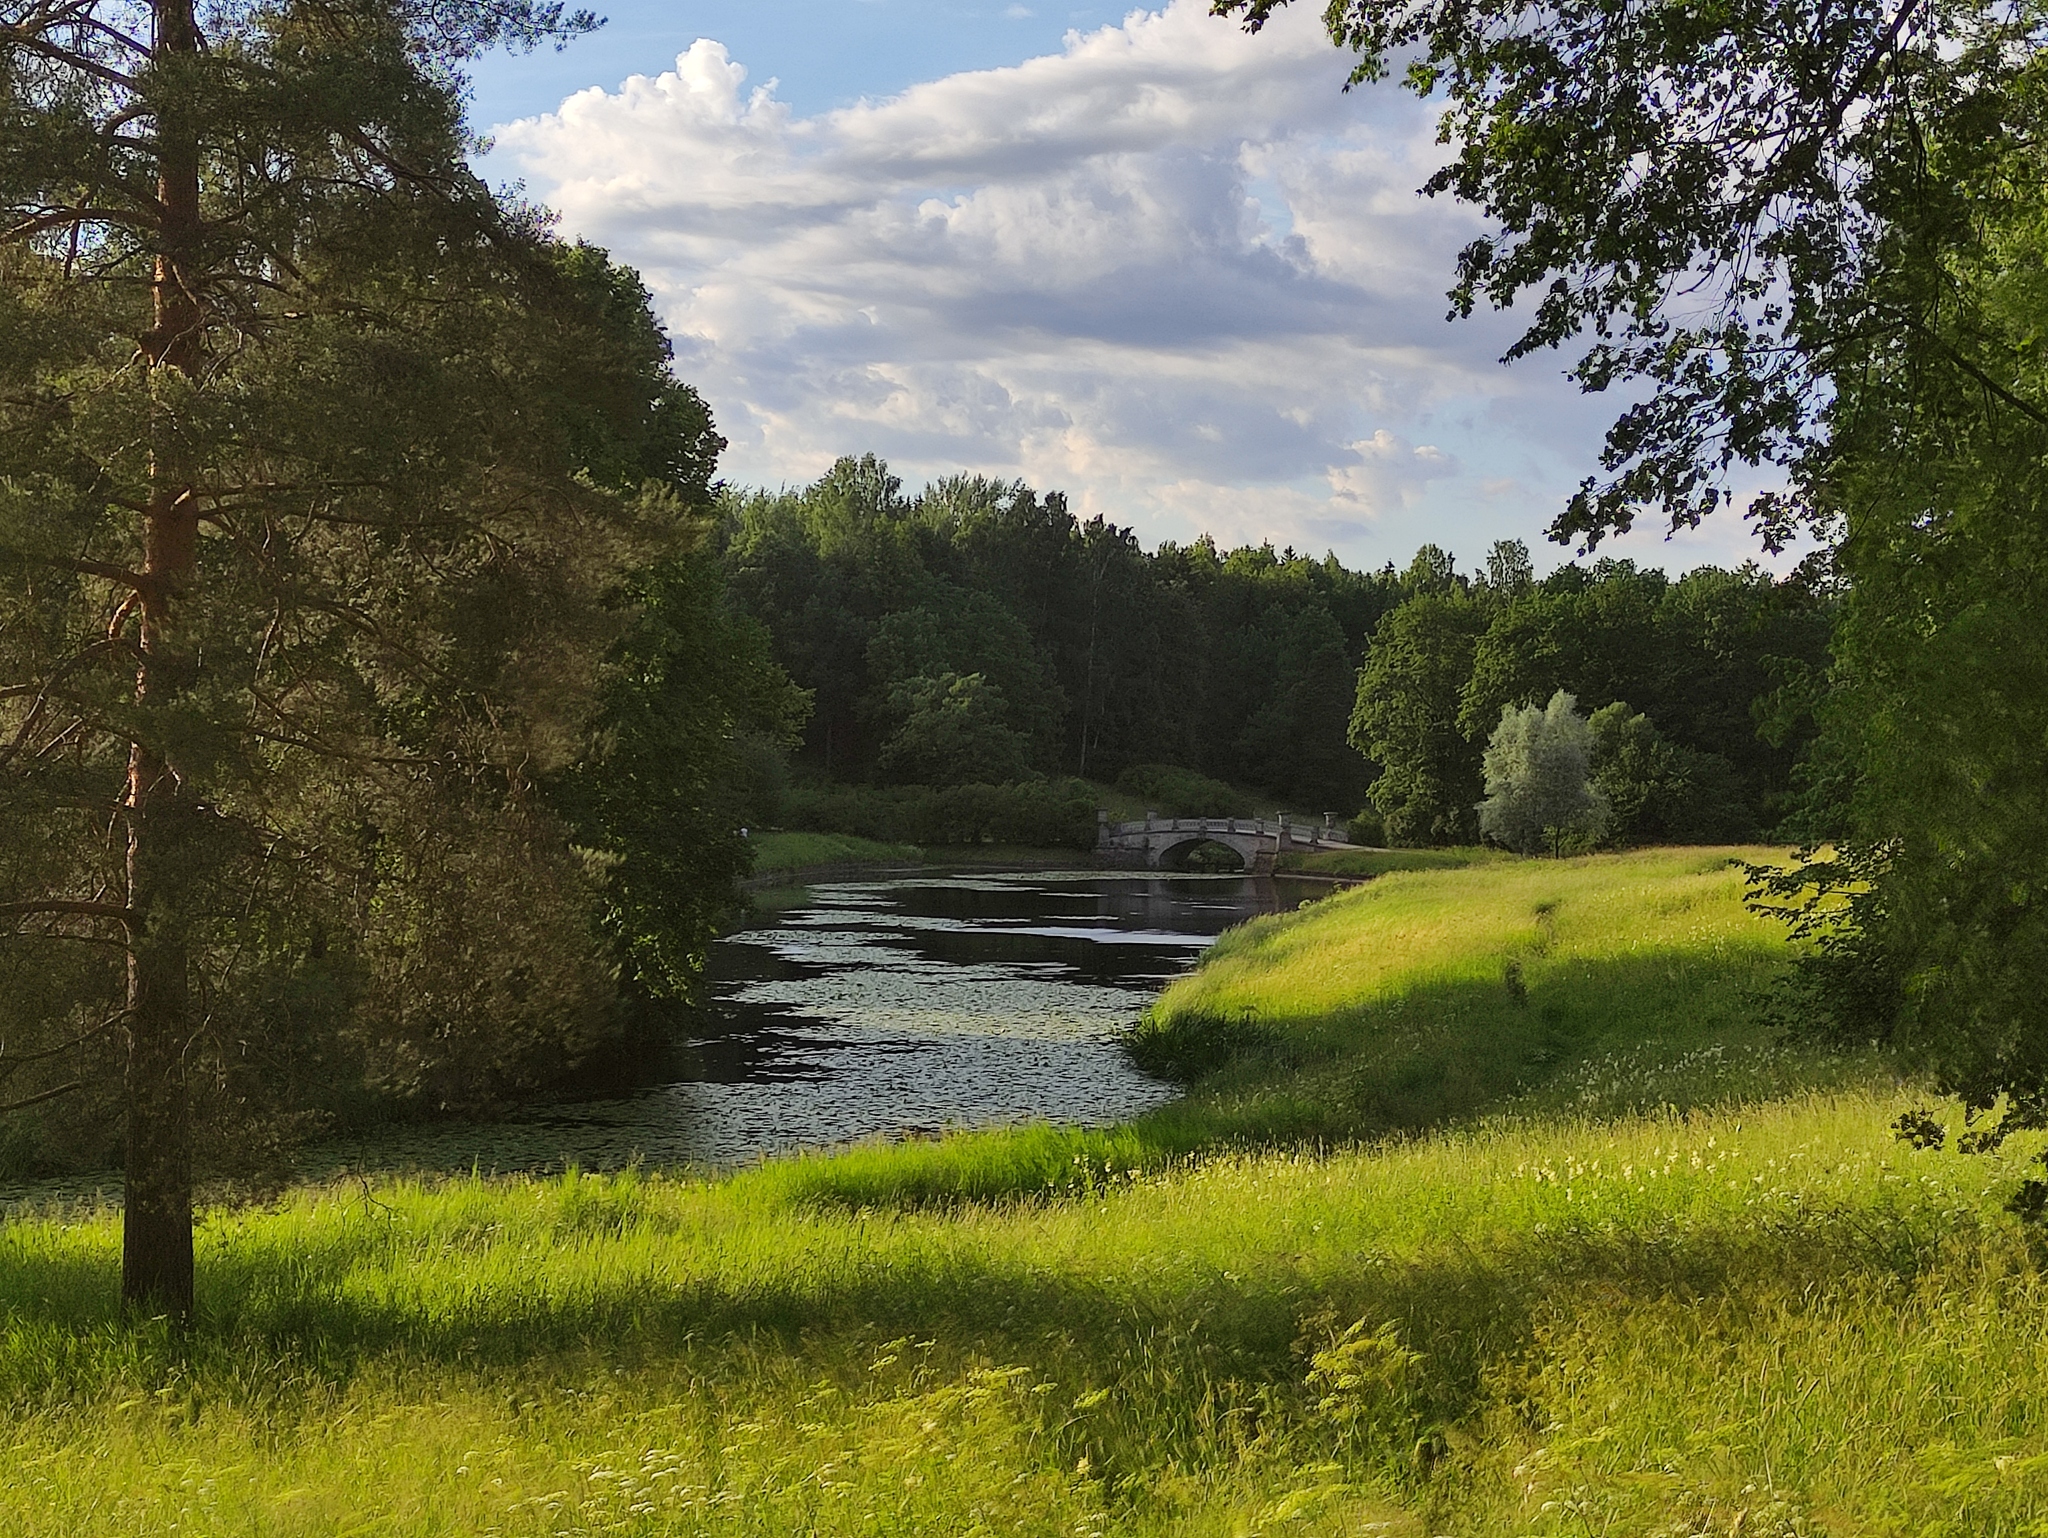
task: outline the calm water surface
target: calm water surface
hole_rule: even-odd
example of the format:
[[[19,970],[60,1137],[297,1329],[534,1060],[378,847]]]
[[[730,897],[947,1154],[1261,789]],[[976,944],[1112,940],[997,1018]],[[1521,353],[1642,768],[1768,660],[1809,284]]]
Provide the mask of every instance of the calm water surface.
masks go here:
[[[620,1098],[544,1108],[495,1125],[427,1128],[328,1146],[310,1173],[337,1167],[550,1170],[572,1160],[591,1170],[626,1165],[737,1164],[778,1150],[1038,1119],[1099,1125],[1137,1113],[1170,1098],[1169,1088],[1136,1072],[1115,1048],[1111,1036],[1225,929],[1254,915],[1294,907],[1321,887],[1283,880],[1086,870],[910,873],[763,895],[777,909],[716,947],[713,1002],[704,1035],[674,1052],[652,1086]]]

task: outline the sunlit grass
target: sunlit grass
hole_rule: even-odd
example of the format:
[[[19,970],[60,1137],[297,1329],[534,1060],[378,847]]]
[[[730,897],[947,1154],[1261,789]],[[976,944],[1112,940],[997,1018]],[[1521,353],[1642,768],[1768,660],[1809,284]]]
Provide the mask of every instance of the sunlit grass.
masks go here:
[[[534,1532],[1355,1532],[1363,1520],[1427,1519],[1413,1531],[1587,1532],[1602,1524],[1750,1510],[1742,1531],[1819,1531],[1816,1513],[1935,1532],[2019,1532],[2048,1514],[2048,1305],[2023,1236],[1998,1209],[2017,1161],[1911,1153],[1885,1131],[1903,1099],[1874,1089],[1695,1116],[1493,1125],[1375,1153],[1230,1156],[1156,1174],[1107,1174],[1080,1196],[921,1211],[807,1202],[776,1167],[718,1182],[582,1176],[301,1191],[276,1210],[215,1215],[202,1236],[203,1319],[188,1339],[113,1322],[110,1216],[15,1222],[0,1253],[0,1389],[10,1403],[0,1530],[15,1532]],[[1351,1355],[1352,1381],[1314,1366],[1357,1323],[1402,1354]]]
[[[1783,954],[1783,930],[1741,908],[1744,877],[1736,861],[1783,855],[1770,850],[1674,849],[1561,860],[1505,860],[1435,871],[1398,871],[1323,899],[1304,919],[1289,915],[1251,921],[1222,937],[1198,971],[1166,990],[1159,1013],[1251,1008],[1270,1023],[1326,1018],[1419,987],[1472,982],[1499,988],[1512,961],[1531,991],[1582,966],[1652,957],[1717,959],[1738,954],[1771,963]]]
[[[1506,858],[1498,851],[1482,848],[1456,848],[1448,849],[1354,849],[1280,854],[1275,865],[1281,872],[1339,877],[1370,878],[1400,871],[1450,869]]]
[[[0,1533],[54,1534],[1251,1534],[2032,1535],[2048,1529],[2048,1304],[2035,1237],[2003,1209],[2031,1148],[1975,1157],[1907,1149],[1888,1126],[1916,1098],[1877,1062],[1785,1050],[1748,1022],[1740,990],[1783,962],[1780,941],[1743,913],[1727,857],[1684,852],[1398,876],[1232,940],[1166,1007],[1226,1011],[1249,999],[1273,1023],[1263,1059],[1232,1064],[1175,1112],[1104,1132],[1036,1127],[773,1162],[726,1178],[606,1177],[356,1183],[296,1191],[273,1207],[210,1213],[200,1237],[201,1317],[187,1334],[118,1320],[116,1217],[87,1210],[16,1218],[0,1231]],[[1343,1147],[1279,1138],[1286,1105],[1367,1124],[1391,1103],[1359,1082],[1428,1048],[1469,1093],[1435,1129]],[[1514,1059],[1511,1074],[1466,1070],[1490,1053]]]
[[[1745,910],[1743,862],[1773,855],[1762,849],[1673,849],[1571,859],[1499,859],[1460,868],[1390,873],[1287,915],[1254,920],[1222,937],[1197,971],[1169,986],[1133,1038],[1141,1062],[1196,1083],[1189,1097],[1138,1124],[1162,1130],[1201,1128],[1194,1140],[1347,1139],[1423,1129],[1518,1102],[1584,1111],[1703,1104],[1855,1079],[1868,1065],[1780,1050],[1761,1020],[1757,1001],[1790,960],[1782,929]],[[1622,1073],[1580,1083],[1583,1065],[1633,1053],[1655,1071],[1654,1087]]]

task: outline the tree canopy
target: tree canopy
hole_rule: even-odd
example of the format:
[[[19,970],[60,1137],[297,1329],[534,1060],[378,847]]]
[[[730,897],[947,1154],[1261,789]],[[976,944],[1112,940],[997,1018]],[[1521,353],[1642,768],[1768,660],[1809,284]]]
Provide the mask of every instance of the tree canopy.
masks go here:
[[[1544,706],[1505,707],[1487,743],[1482,765],[1487,796],[1477,809],[1481,834],[1521,853],[1561,852],[1567,844],[1588,844],[1599,835],[1609,810],[1605,795],[1592,784],[1592,736],[1571,695],[1559,689]]]
[[[1594,543],[1654,508],[1674,527],[1691,525],[1734,498],[1731,473],[1743,466],[1797,464],[1827,445],[1834,383],[1872,338],[1928,334],[1939,296],[1881,282],[1906,231],[1933,238],[1968,213],[1965,187],[1929,171],[1927,145],[1937,135],[1968,159],[2025,135],[2044,16],[2041,6],[1976,0],[1850,0],[1837,4],[1616,5],[1604,0],[1333,0],[1325,15],[1334,42],[1357,55],[1354,84],[1399,74],[1410,90],[1445,101],[1439,132],[1452,156],[1424,187],[1474,205],[1489,227],[1460,252],[1448,298],[1453,316],[1521,303],[1529,320],[1509,359],[1584,341],[1573,375],[1586,389],[1634,395],[1609,432],[1601,464],[1552,524],[1556,537]],[[1830,515],[1815,498],[1773,496],[1750,508],[1773,542]],[[1217,0],[1215,9],[1257,30],[1286,0]]]

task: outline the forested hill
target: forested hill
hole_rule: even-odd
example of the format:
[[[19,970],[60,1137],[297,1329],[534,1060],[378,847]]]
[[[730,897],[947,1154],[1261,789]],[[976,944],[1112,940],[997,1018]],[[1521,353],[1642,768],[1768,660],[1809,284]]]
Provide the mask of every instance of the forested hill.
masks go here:
[[[1522,545],[1496,544],[1482,573],[1461,574],[1452,555],[1427,545],[1406,570],[1361,571],[1265,546],[1222,551],[1208,538],[1146,552],[1130,530],[1069,513],[1062,495],[976,477],[949,478],[909,497],[883,462],[846,459],[801,490],[725,493],[718,535],[732,598],[771,632],[776,659],[815,700],[798,759],[810,772],[849,782],[945,786],[1071,774],[1108,783],[1155,765],[1175,765],[1315,812],[1375,807],[1392,838],[1409,843],[1471,838],[1482,748],[1502,709],[1569,689],[1588,710],[1625,701],[1630,749],[1679,791],[1696,787],[1715,805],[1712,834],[1734,837],[1778,818],[1798,743],[1759,738],[1759,702],[1826,655],[1827,613],[1810,589],[1758,572],[1702,569],[1675,581],[1622,561],[1565,567],[1538,583]],[[1666,793],[1658,807],[1700,798]]]

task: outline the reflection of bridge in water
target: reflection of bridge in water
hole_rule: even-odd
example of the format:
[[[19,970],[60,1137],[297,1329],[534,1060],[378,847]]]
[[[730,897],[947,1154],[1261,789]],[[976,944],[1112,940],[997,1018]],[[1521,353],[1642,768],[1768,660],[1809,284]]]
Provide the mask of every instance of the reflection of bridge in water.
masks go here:
[[[1357,848],[1337,829],[1333,815],[1324,817],[1321,826],[1282,814],[1276,818],[1161,818],[1150,814],[1142,821],[1110,822],[1106,812],[1098,812],[1098,851],[1116,863],[1158,868],[1178,866],[1197,845],[1216,844],[1233,850],[1248,871],[1270,872],[1278,854]]]

